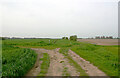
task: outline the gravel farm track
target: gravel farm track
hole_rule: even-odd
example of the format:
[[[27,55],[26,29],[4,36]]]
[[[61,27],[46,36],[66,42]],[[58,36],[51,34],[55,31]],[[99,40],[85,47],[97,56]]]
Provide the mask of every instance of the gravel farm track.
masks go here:
[[[50,57],[50,65],[48,69],[48,71],[46,75],[47,76],[63,76],[64,67],[65,68],[67,68],[67,72],[71,75],[69,76],[80,76],[80,72],[77,71],[76,68],[69,63],[67,58],[65,58],[65,56],[63,54],[59,53],[59,49],[61,48],[57,48],[53,50],[49,50],[38,48],[32,48],[32,50],[35,50],[38,55],[36,62],[34,66],[25,76],[37,76],[39,74],[40,70],[40,65],[42,62],[38,59],[42,58],[42,54],[44,53],[48,53]],[[79,56],[75,53],[73,51],[69,50],[68,52],[68,56],[69,54],[75,62],[76,61],[82,68],[83,69],[84,69],[86,73],[90,76],[106,76],[106,74],[100,70],[95,66],[91,64],[89,64],[91,63],[87,61]]]

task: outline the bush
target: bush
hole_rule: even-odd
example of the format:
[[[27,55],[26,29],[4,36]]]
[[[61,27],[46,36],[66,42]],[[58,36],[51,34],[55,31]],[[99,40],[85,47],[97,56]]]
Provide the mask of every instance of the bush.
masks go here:
[[[64,39],[68,40],[68,37],[62,37],[62,39]]]
[[[3,38],[2,36],[2,40],[5,40],[4,36]]]
[[[62,39],[65,39],[65,37],[62,37]]]
[[[77,36],[75,34],[74,36],[70,36],[70,40],[77,41]]]
[[[68,37],[65,38],[68,40]]]

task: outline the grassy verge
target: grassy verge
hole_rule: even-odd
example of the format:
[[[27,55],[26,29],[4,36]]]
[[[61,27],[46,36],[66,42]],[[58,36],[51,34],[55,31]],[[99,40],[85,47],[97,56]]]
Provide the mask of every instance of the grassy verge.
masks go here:
[[[69,61],[69,63],[75,67],[78,72],[80,72],[80,76],[87,76],[89,75],[85,72],[86,71],[82,69],[80,65],[71,58],[68,54],[68,52],[69,48],[61,48],[59,52],[63,54]]]
[[[48,54],[47,53],[43,53],[43,58],[39,59],[43,62],[42,63],[40,68],[41,70],[38,76],[45,76],[48,70],[50,62],[50,58]]]
[[[118,47],[114,46],[113,47],[111,46],[112,47],[108,46],[100,46],[90,45],[89,47],[85,45],[83,46],[78,46],[70,48],[73,50],[71,51],[73,51],[81,57],[87,60],[88,61],[89,61],[99,68],[101,70],[107,74],[109,76],[118,76]]]

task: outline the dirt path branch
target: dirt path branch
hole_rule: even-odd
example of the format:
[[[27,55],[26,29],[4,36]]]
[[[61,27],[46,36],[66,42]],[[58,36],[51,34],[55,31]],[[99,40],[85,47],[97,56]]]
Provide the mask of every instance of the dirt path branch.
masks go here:
[[[50,63],[47,74],[45,75],[48,76],[80,76],[80,72],[78,72],[74,66],[70,64],[68,59],[66,58],[65,57],[63,54],[59,53],[59,49],[61,48],[58,48],[53,50],[49,50],[37,48],[33,48],[31,49],[35,50],[38,55],[35,65],[26,75],[27,76],[38,76],[38,75],[40,72],[40,66],[42,62],[41,63],[40,58],[42,58],[42,54],[44,53],[48,53],[50,57]],[[74,52],[70,50],[69,49],[68,54],[71,58],[72,56],[72,59],[78,63],[82,68],[83,69],[84,69],[86,73],[90,76],[106,76],[106,74],[100,70],[95,66],[91,64],[89,64],[91,63],[82,58]]]
[[[86,72],[86,74],[87,72],[89,76],[107,76],[105,73],[100,70],[95,66],[92,64],[89,63],[91,62],[84,60],[86,59],[81,58],[81,57],[71,50],[69,50],[68,55],[69,53],[69,57],[70,55],[74,61],[75,60]]]
[[[42,53],[48,53],[50,57],[50,65],[48,69],[48,71],[46,75],[47,76],[67,76],[65,75],[70,76],[79,76],[80,74],[80,73],[76,71],[76,70],[73,66],[69,64],[68,59],[67,59],[62,55],[64,54],[59,53],[59,48],[53,50],[49,50],[36,48],[37,49],[33,48],[33,50],[35,50],[38,55],[38,57],[34,67],[25,75],[28,76],[38,76],[38,75],[40,72],[40,65],[41,63],[39,59],[42,58]],[[68,74],[65,74],[66,73]]]

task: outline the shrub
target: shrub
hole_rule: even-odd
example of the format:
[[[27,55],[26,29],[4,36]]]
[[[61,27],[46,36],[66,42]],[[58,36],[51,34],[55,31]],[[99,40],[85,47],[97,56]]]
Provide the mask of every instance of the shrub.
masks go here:
[[[77,35],[73,35],[75,36],[70,36],[70,40],[77,41]]]
[[[68,37],[62,37],[62,39],[64,39],[68,40]]]
[[[2,36],[2,40],[5,40],[4,36],[3,38]]]
[[[65,39],[65,37],[62,37],[62,39]]]

